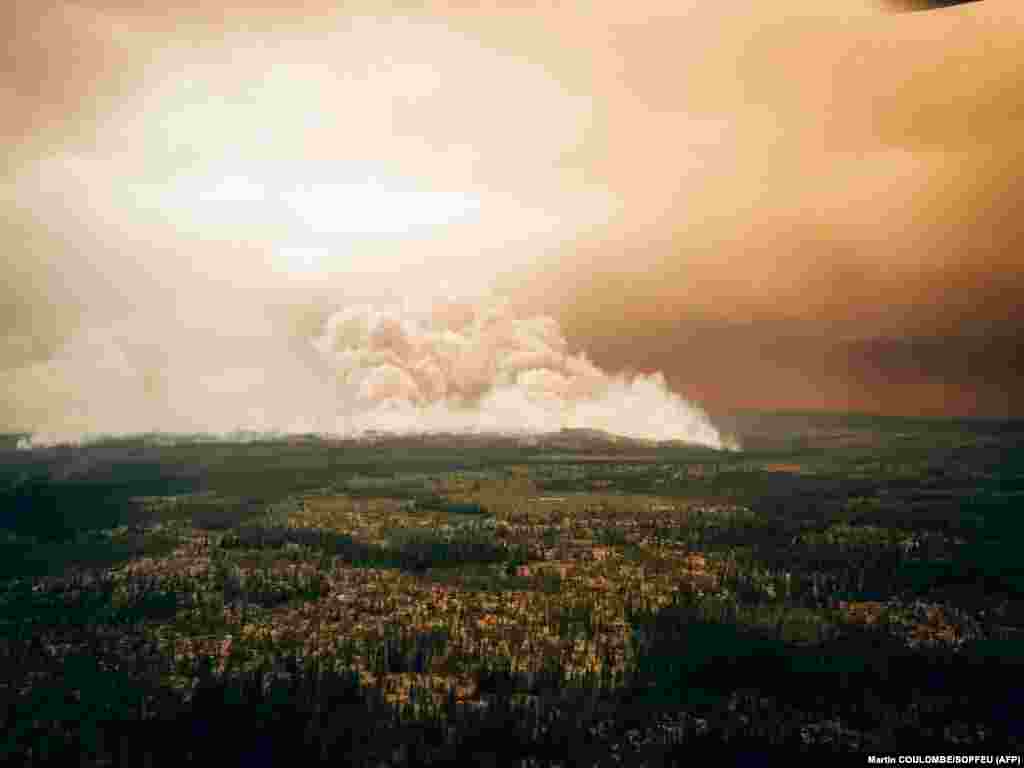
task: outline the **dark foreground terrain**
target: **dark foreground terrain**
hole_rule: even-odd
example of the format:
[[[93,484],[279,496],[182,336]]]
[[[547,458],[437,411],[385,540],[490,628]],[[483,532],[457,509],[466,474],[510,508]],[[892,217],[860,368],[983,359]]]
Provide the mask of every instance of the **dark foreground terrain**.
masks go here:
[[[774,750],[939,754],[1024,753],[1024,558],[1019,556],[1024,495],[1024,424],[790,414],[740,414],[725,425],[742,440],[742,452],[635,443],[584,432],[566,432],[532,440],[492,437],[377,438],[359,443],[308,438],[232,443],[144,438],[30,451],[15,451],[18,435],[0,441],[0,762],[171,766],[217,760],[217,765],[673,765],[692,760],[697,748],[768,755]]]

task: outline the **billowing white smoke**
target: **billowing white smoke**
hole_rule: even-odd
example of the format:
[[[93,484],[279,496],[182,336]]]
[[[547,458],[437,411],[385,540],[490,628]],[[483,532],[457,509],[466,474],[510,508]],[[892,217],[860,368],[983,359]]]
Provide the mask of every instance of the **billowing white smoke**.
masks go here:
[[[161,432],[228,435],[240,432],[357,435],[372,431],[399,433],[459,432],[542,433],[567,428],[588,428],[640,439],[681,441],[722,448],[722,438],[700,410],[669,391],[661,374],[631,377],[607,375],[581,354],[571,354],[555,320],[547,317],[518,318],[500,302],[439,302],[422,312],[357,304],[335,312],[302,352],[269,337],[217,342],[207,332],[134,341],[126,330],[81,335],[50,361],[6,373],[10,390],[29,400],[44,391],[50,399],[35,409],[45,412],[25,447],[80,441],[91,436]],[[160,348],[159,360],[149,350]]]

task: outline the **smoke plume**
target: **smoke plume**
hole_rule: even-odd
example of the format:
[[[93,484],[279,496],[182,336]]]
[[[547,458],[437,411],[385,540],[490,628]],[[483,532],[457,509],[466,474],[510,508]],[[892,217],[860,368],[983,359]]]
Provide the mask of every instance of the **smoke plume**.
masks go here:
[[[355,304],[334,311],[314,334],[298,339],[257,327],[229,336],[171,326],[93,329],[76,335],[51,359],[4,372],[6,390],[15,394],[23,413],[33,414],[32,437],[21,444],[25,447],[81,442],[99,437],[145,433],[204,434],[225,437],[241,433],[358,436],[372,431],[402,434],[472,432],[516,434],[553,432],[563,428],[590,428],[637,439],[684,441],[722,449],[724,441],[702,411],[668,390],[663,375],[609,375],[590,362],[585,354],[571,352],[556,322],[548,316],[519,317],[503,302],[488,299],[439,301],[422,308]]]

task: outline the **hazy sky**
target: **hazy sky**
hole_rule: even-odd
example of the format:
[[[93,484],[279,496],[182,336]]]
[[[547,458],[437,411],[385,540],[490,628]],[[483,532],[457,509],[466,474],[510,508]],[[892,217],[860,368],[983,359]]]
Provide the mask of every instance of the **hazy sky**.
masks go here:
[[[249,3],[14,0],[0,12],[6,58],[0,81],[0,124],[6,151],[0,224],[0,367],[10,370],[44,359],[80,327],[185,327],[199,334],[262,338],[259,324],[294,330],[323,320],[324,307],[369,294],[414,299],[491,291],[559,318],[571,345],[605,369],[663,370],[675,390],[715,410],[739,407],[852,409],[911,414],[1022,415],[1024,301],[1024,7],[1016,0],[991,0],[925,13],[887,14],[873,0],[752,0],[748,2],[410,3],[382,13],[382,2]],[[0,406],[0,428],[24,428],[25,404],[9,394]]]

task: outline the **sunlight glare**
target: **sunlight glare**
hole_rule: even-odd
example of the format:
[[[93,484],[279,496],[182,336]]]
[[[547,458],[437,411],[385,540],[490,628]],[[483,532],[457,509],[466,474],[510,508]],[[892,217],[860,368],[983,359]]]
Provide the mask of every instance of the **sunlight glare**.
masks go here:
[[[313,234],[405,234],[413,231],[454,222],[480,210],[479,202],[469,197],[457,194],[429,192],[371,181],[358,184],[318,184],[297,186],[283,194],[283,202]]]

